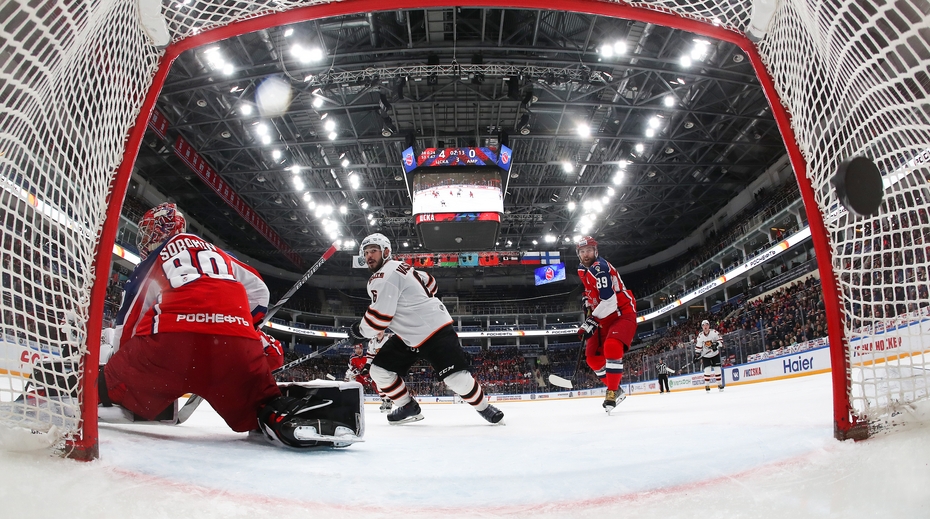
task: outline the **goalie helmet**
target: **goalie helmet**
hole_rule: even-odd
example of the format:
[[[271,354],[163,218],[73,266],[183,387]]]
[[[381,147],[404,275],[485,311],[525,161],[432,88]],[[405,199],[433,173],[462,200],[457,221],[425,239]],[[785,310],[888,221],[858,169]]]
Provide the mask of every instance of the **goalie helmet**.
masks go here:
[[[580,253],[581,248],[589,246],[594,247],[595,255],[596,257],[598,254],[597,248],[598,244],[596,240],[591,236],[585,236],[580,239],[576,244],[576,253]]]
[[[137,243],[140,255],[143,260],[152,252],[170,238],[185,231],[186,227],[186,222],[183,216],[177,209],[176,203],[163,203],[145,212],[139,224],[139,231]]]
[[[381,250],[383,259],[388,259],[390,256],[390,252],[384,252],[392,250],[391,244],[388,238],[382,234],[378,233],[374,233],[364,238],[360,244],[359,253],[360,256],[364,256],[364,251],[367,246],[374,245],[378,246]]]

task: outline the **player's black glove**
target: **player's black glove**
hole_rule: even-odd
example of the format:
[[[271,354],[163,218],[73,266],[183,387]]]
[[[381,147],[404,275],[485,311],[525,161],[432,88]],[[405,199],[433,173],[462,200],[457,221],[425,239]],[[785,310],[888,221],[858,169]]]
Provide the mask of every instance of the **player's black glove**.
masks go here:
[[[357,321],[350,326],[348,333],[350,338],[354,339],[353,340],[361,342],[367,340],[362,334],[360,328],[360,321]]]
[[[579,338],[582,342],[586,341],[593,336],[599,325],[597,319],[593,317],[588,317],[583,324],[579,327],[578,334]]]
[[[719,351],[718,350],[718,343],[713,343],[711,346],[711,350],[715,352]]]

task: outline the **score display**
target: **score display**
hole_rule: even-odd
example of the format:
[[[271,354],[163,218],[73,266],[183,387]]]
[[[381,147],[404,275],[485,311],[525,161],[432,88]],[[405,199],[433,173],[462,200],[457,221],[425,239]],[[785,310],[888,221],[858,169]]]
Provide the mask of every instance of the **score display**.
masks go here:
[[[407,174],[418,168],[470,166],[496,166],[505,172],[509,172],[512,162],[512,151],[507,145],[502,145],[499,152],[486,147],[472,148],[426,148],[417,157],[412,146],[402,152],[403,166]]]
[[[488,148],[427,148],[417,156],[411,146],[402,153],[403,166],[410,179],[412,210],[418,233],[425,248],[436,251],[487,250],[495,246],[500,224],[500,216],[503,211],[503,183],[502,174],[508,172],[512,163],[512,150],[503,144],[498,151]]]

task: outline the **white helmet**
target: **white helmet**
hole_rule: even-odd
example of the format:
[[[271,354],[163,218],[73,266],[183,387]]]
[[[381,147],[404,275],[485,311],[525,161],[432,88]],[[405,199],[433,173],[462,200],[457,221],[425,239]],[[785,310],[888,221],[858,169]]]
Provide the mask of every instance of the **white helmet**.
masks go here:
[[[364,251],[367,246],[374,245],[378,246],[381,250],[383,259],[388,259],[390,256],[390,252],[384,252],[392,250],[391,244],[388,238],[382,234],[378,233],[374,233],[366,237],[361,241],[359,251],[359,256],[364,256]]]
[[[705,325],[710,325],[709,321],[707,320],[703,320],[701,324],[702,326]]]

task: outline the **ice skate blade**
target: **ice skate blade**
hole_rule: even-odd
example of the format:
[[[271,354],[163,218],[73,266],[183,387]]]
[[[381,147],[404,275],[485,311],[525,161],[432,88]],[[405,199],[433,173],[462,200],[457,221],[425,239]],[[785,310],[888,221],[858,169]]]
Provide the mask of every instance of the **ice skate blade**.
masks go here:
[[[412,416],[396,421],[389,421],[389,425],[398,425],[403,424],[410,423],[423,420],[424,418],[422,414],[418,414],[413,416]]]

